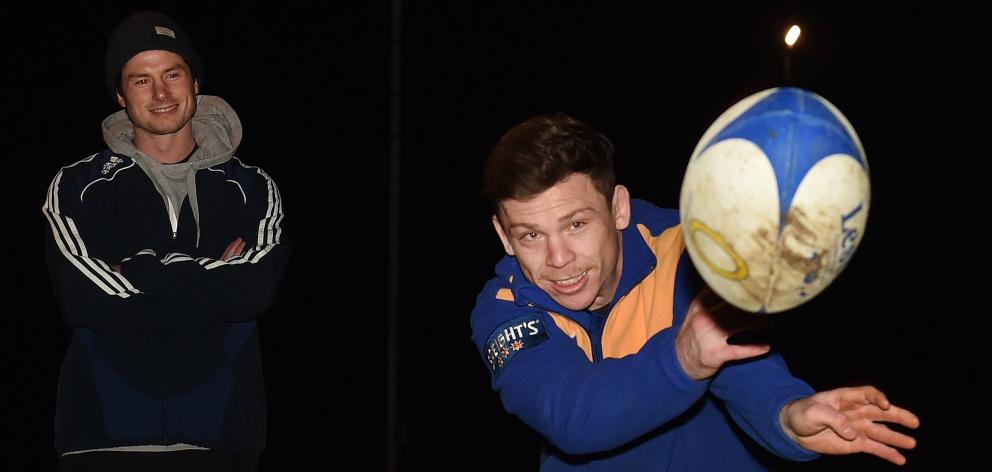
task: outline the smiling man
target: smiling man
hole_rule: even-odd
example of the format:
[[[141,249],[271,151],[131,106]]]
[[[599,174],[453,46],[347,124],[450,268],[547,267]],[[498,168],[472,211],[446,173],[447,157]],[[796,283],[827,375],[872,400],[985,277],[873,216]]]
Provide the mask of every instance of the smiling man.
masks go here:
[[[607,304],[618,286],[621,260],[618,256],[620,243],[618,230],[626,229],[629,216],[629,196],[623,185],[611,190],[610,202],[606,201],[588,176],[574,173],[543,193],[540,198],[524,201],[510,199],[501,201],[499,211],[506,223],[505,231],[499,217],[493,215],[493,223],[508,255],[515,256],[525,277],[549,294],[561,305],[573,310],[597,309]],[[547,241],[551,237],[560,241]]]
[[[881,392],[870,386],[817,392],[790,374],[783,360],[767,345],[728,344],[728,337],[748,328],[747,314],[735,312],[703,286],[685,252],[677,214],[631,198],[626,187],[614,183],[612,143],[589,126],[564,114],[535,117],[511,129],[499,140],[486,161],[484,191],[494,208],[492,222],[508,256],[496,265],[496,276],[484,286],[471,317],[473,337],[506,410],[539,432],[546,441],[540,464],[543,471],[699,471],[762,470],[772,458],[758,446],[789,460],[811,460],[819,453],[838,454],[868,452],[900,465],[906,459],[896,448],[914,448],[915,440],[882,424],[891,421],[914,429],[920,422],[911,412],[892,405]]]
[[[66,326],[72,329],[71,342],[60,373],[55,429],[60,471],[172,470],[253,471],[266,439],[266,411],[256,319],[264,314],[275,298],[288,256],[281,199],[274,181],[261,169],[243,164],[234,154],[242,138],[241,120],[227,102],[217,97],[199,95],[204,69],[189,37],[174,20],[156,12],[141,12],[126,19],[113,31],[106,52],[107,91],[122,109],[102,122],[107,149],[63,168],[52,181],[43,209],[48,225],[46,252],[50,275]]]
[[[191,145],[195,142],[192,133],[192,119],[197,109],[196,96],[200,86],[182,56],[173,52],[162,50],[147,50],[135,55],[125,63],[121,72],[120,89],[116,90],[117,101],[126,111],[134,130],[133,144],[139,149],[148,149],[160,157],[155,160],[171,164],[179,161],[192,150]]]

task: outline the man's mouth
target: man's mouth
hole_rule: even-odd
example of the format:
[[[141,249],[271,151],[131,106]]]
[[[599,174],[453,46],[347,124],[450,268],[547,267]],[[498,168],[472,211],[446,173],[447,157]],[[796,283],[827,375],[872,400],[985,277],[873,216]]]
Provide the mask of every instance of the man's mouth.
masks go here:
[[[565,295],[572,295],[582,290],[585,286],[588,280],[588,270],[571,277],[562,279],[551,279],[552,284],[551,287],[560,294]]]
[[[569,278],[556,280],[553,280],[554,283],[559,286],[566,287],[574,285],[580,281],[587,273],[589,271],[586,271],[579,274]]]
[[[168,106],[160,108],[155,108],[150,111],[153,113],[166,113],[170,112],[174,110],[178,107],[178,103],[174,105]]]

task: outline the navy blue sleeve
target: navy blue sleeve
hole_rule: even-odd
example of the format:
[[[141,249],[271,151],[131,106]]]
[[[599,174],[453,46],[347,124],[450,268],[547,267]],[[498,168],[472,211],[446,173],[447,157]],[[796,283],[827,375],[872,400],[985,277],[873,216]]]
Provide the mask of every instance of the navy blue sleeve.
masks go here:
[[[113,271],[107,261],[116,261],[111,244],[113,238],[108,229],[112,209],[103,186],[88,192],[85,205],[81,199],[80,182],[86,183],[94,155],[87,159],[62,169],[51,181],[42,211],[46,221],[45,242],[46,262],[56,299],[61,308],[63,323],[70,327],[83,327],[95,330],[120,330],[130,332],[154,331],[165,325],[184,322],[185,312],[177,311],[176,306],[151,299],[134,285],[133,281]]]
[[[246,243],[246,247],[240,256],[225,261],[204,257],[194,258],[184,254],[167,254],[161,259],[155,254],[141,254],[124,262],[123,272],[152,297],[184,306],[203,309],[205,313],[225,321],[242,321],[262,317],[275,298],[288,262],[289,246],[285,230],[282,198],[274,181],[259,168],[244,166],[238,163],[236,167],[242,174],[233,178],[249,178],[253,185],[246,185],[245,205],[239,217],[238,234]]]

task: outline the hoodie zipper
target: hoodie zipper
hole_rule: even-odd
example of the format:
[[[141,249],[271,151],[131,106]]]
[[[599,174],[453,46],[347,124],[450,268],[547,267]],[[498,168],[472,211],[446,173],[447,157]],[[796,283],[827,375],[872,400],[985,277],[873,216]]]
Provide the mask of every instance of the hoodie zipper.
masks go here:
[[[606,318],[596,313],[590,312],[592,320],[591,327],[593,328],[589,334],[594,362],[599,362],[603,360],[602,345],[602,337],[605,324]]]
[[[172,240],[175,241],[177,237],[178,223],[178,218],[171,197],[167,197],[168,203],[168,210],[172,231]]]

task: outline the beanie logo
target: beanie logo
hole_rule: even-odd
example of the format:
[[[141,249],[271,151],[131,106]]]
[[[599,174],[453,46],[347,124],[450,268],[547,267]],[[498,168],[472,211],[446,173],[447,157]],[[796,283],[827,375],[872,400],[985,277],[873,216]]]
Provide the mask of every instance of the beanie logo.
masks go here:
[[[176,38],[175,33],[172,29],[165,27],[159,26],[155,26],[156,34],[164,36],[168,36],[174,39]]]

